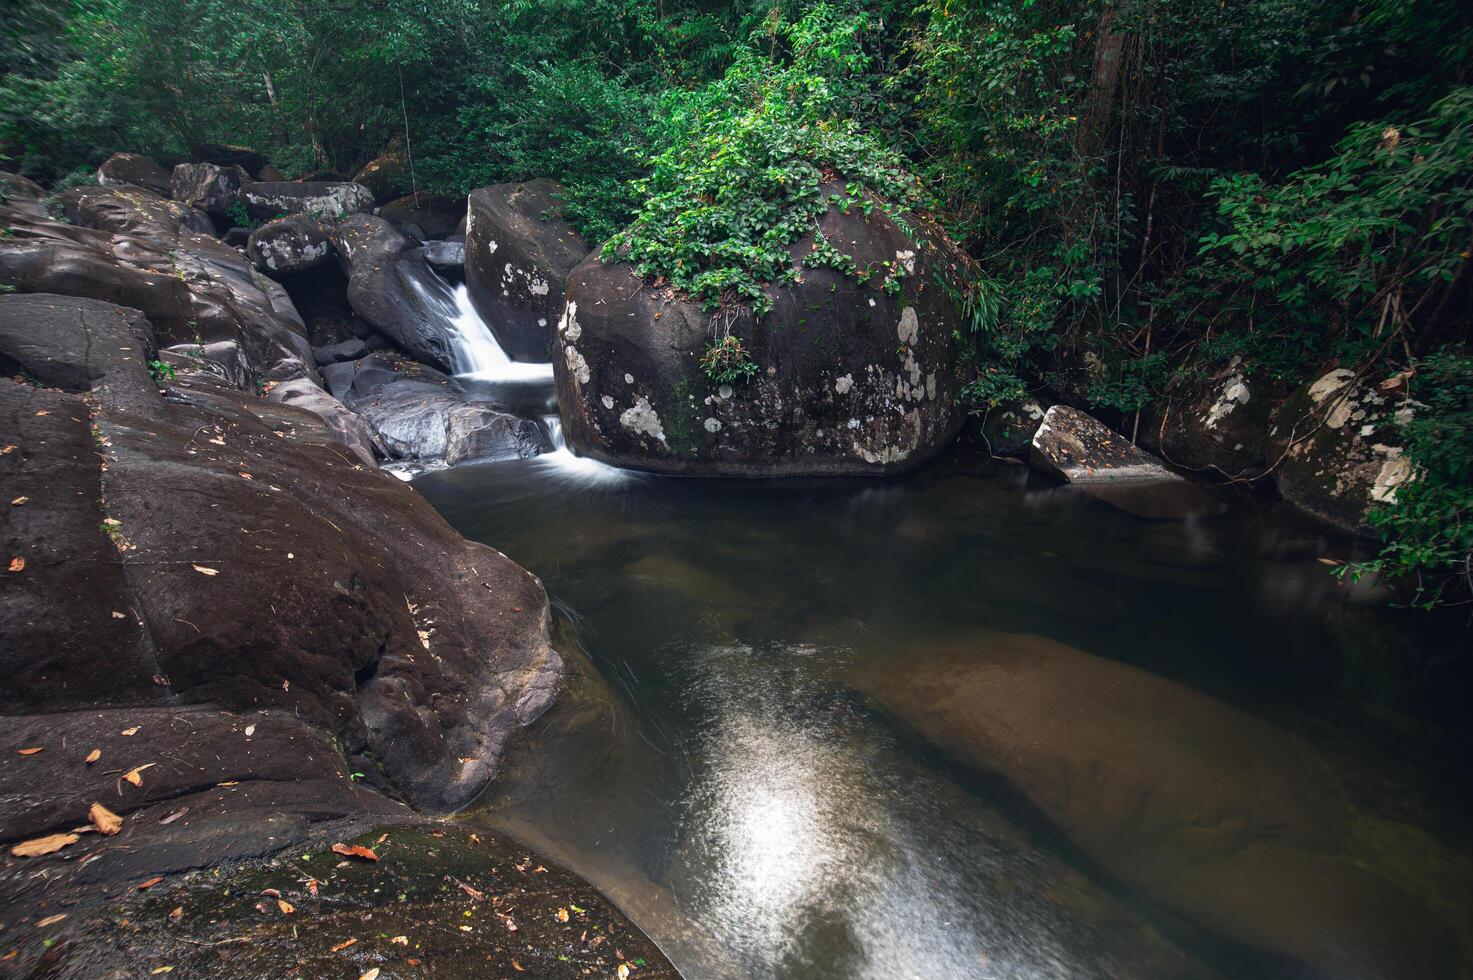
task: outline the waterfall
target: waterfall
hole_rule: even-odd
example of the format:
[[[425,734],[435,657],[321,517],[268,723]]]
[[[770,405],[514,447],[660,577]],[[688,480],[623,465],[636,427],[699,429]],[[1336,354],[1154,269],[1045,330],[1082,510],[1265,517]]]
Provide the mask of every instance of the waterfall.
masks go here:
[[[452,297],[453,309],[447,310],[448,330],[456,374],[490,382],[551,382],[553,375],[552,363],[527,363],[511,361],[471,303],[466,285],[462,283],[454,288]]]
[[[543,416],[543,423],[546,428],[555,451],[565,450],[567,448],[563,435],[562,425],[560,416],[556,414]]]

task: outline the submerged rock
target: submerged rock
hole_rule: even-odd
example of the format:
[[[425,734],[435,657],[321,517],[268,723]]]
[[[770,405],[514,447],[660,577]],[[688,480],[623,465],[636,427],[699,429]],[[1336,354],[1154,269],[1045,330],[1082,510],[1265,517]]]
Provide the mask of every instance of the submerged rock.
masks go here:
[[[1309,965],[1329,976],[1425,977],[1453,975],[1457,943],[1421,900],[1374,871],[1378,856],[1355,849],[1352,811],[1322,762],[1288,732],[1171,681],[1037,636],[988,634],[965,647],[927,651],[864,674],[859,684],[889,712],[965,765],[1003,776],[1094,861],[1122,882],[1220,936]]]
[[[472,304],[512,359],[541,363],[551,359],[556,325],[564,308],[564,284],[572,271],[591,249],[559,215],[561,186],[550,180],[541,179],[519,184],[497,184],[472,191],[467,200],[465,259],[466,282]]]
[[[1169,470],[1160,461],[1139,449],[1085,413],[1061,403],[1048,409],[1032,438],[1032,461],[1036,467],[1078,486],[1089,493],[1134,515],[1152,518],[1174,518],[1221,513],[1226,507],[1205,491]]]
[[[878,207],[870,215],[831,207],[818,221],[823,236],[871,275],[864,284],[829,267],[802,267],[800,260],[816,246],[812,234],[790,248],[797,284],[767,288],[775,307],[759,320],[745,306],[713,314],[668,289],[645,281],[626,263],[605,264],[595,253],[570,275],[554,363],[564,430],[573,451],[614,465],[665,472],[746,476],[893,473],[919,465],[950,442],[962,425],[952,344],[960,313],[937,277],[952,277],[961,259],[939,230],[916,219],[917,239]],[[737,337],[754,372],[745,380],[713,382],[700,364],[713,343],[725,336]]]
[[[98,169],[98,183],[105,187],[132,186],[140,187],[162,197],[171,194],[172,178],[169,172],[147,157],[129,153],[114,153]]]
[[[1412,461],[1404,455],[1396,429],[1397,420],[1410,418],[1418,406],[1396,395],[1396,378],[1377,386],[1344,368],[1332,370],[1296,391],[1276,408],[1270,433],[1270,451],[1277,466],[1273,474],[1280,494],[1297,508],[1326,523],[1353,533],[1371,533],[1366,518],[1373,507],[1394,502],[1398,488],[1414,476]]]

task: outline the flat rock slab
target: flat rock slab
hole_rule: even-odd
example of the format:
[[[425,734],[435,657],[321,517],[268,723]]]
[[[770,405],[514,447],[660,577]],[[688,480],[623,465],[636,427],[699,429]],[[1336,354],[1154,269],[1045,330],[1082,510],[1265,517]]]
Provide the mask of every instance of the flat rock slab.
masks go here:
[[[1034,466],[1080,487],[1088,493],[1133,515],[1150,518],[1173,519],[1220,514],[1226,506],[1087,414],[1063,404],[1050,407],[1033,437],[1031,459]]]

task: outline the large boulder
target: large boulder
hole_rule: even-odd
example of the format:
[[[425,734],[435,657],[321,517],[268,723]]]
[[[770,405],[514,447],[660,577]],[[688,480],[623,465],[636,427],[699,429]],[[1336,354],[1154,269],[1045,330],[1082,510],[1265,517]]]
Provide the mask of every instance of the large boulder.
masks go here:
[[[250,232],[245,251],[257,268],[268,275],[281,276],[305,271],[325,263],[335,255],[330,228],[321,220],[305,215],[292,215],[263,224]]]
[[[241,198],[251,218],[256,221],[266,221],[292,214],[303,214],[311,217],[331,219],[371,211],[375,204],[373,194],[364,186],[349,182],[258,182],[246,183],[241,189]]]
[[[374,466],[377,462],[375,450],[380,444],[372,428],[361,418],[342,403],[307,378],[299,378],[274,384],[266,395],[270,401],[299,407],[320,417],[350,451],[365,465]]]
[[[506,413],[489,403],[474,399],[457,381],[421,364],[380,353],[355,362],[332,365],[324,370],[332,395],[342,401],[370,426],[388,457],[406,462],[450,465],[469,460],[487,461],[534,457],[549,448],[537,422]]]
[[[356,215],[332,224],[332,240],[348,282],[347,298],[354,312],[417,359],[440,370],[449,371],[456,367],[449,329],[455,310],[453,293],[447,283],[429,266],[421,249],[383,219],[372,215]]]
[[[1309,515],[1348,532],[1371,534],[1366,517],[1375,506],[1394,503],[1398,488],[1414,475],[1413,465],[1400,446],[1396,423],[1409,418],[1417,407],[1397,395],[1403,381],[1393,377],[1376,384],[1345,368],[1333,369],[1301,387],[1276,407],[1269,433],[1271,460],[1278,489],[1283,498]]]
[[[1286,392],[1270,379],[1253,376],[1239,357],[1227,363],[1213,367],[1191,364],[1196,370],[1189,371],[1169,389],[1155,417],[1143,426],[1142,439],[1177,465],[1207,471],[1230,478],[1252,479],[1265,470],[1271,412]]]
[[[368,188],[378,201],[391,201],[412,189],[411,174],[404,155],[396,144],[392,144],[381,155],[370,161],[352,175],[352,181]]]
[[[227,144],[206,143],[195,146],[192,156],[194,160],[223,167],[238,167],[245,171],[252,179],[269,179],[261,173],[269,167],[263,154],[249,148]]]
[[[171,174],[152,160],[140,155],[128,153],[115,153],[101,164],[98,171],[98,181],[100,185],[109,187],[136,186],[162,196],[171,194],[172,180]]]
[[[214,238],[209,217],[179,202],[165,201],[137,187],[97,188],[67,190],[59,199],[69,221],[56,221],[24,197],[0,201],[0,221],[11,233],[0,239],[0,282],[22,292],[49,292],[104,300],[144,311],[163,345],[233,342],[247,355],[253,377],[280,379],[302,376],[312,368],[311,352],[300,317],[283,287],[253,269],[243,255]]]
[[[467,199],[465,273],[470,300],[511,359],[544,363],[551,357],[555,328],[564,307],[564,285],[571,271],[589,254],[590,248],[558,214],[562,188],[551,180],[540,179],[520,184],[500,184],[473,190]]]
[[[620,466],[676,473],[748,476],[893,473],[919,465],[950,442],[962,424],[951,336],[960,326],[960,313],[939,279],[955,277],[960,258],[937,227],[914,219],[915,237],[879,207],[871,215],[831,207],[818,221],[823,235],[872,274],[864,283],[828,267],[804,268],[799,259],[814,248],[814,235],[805,236],[790,248],[798,284],[767,288],[774,309],[759,319],[746,306],[713,313],[667,288],[645,281],[626,263],[604,263],[596,253],[576,267],[567,283],[554,366],[565,435],[574,452]],[[747,380],[717,384],[702,371],[701,359],[719,337],[738,337],[755,372]]]
[[[223,167],[208,163],[182,163],[174,168],[171,183],[171,195],[173,199],[210,214],[223,217],[239,204],[241,188],[249,177],[239,166]]]
[[[389,221],[402,231],[409,233],[410,229],[417,229],[418,237],[428,240],[441,240],[455,233],[458,224],[465,213],[464,199],[438,197],[422,191],[387,202],[378,209],[379,216]]]
[[[341,452],[339,436],[310,411],[261,399],[196,375],[180,375],[163,396],[145,366],[154,353],[147,323],[133,310],[68,297],[0,296],[0,357],[50,388],[0,381],[0,409],[13,450],[0,457],[5,499],[27,498],[8,512],[0,547],[24,563],[0,598],[0,669],[12,680],[0,689],[0,711],[55,712],[118,704],[169,706],[212,705],[232,711],[272,711],[307,722],[340,741],[355,767],[427,810],[463,807],[484,788],[508,739],[550,704],[560,677],[560,657],[549,647],[547,599],[536,579],[492,549],[462,540],[421,497],[392,477]]]
[[[1060,403],[1049,408],[1032,437],[1032,462],[1036,467],[1080,487],[1088,493],[1131,513],[1148,518],[1178,518],[1221,513],[1226,507],[1201,488],[1179,476],[1154,457],[1142,451],[1086,413]]]
[[[889,712],[958,761],[977,770],[1001,775],[1092,860],[1115,878],[1219,936],[1308,965],[1327,977],[1453,977],[1458,956],[1453,924],[1438,920],[1427,900],[1401,888],[1393,832],[1363,847],[1341,789],[1318,758],[1289,732],[1164,678],[1036,636],[985,633],[970,645],[923,652],[863,673],[859,683]]]

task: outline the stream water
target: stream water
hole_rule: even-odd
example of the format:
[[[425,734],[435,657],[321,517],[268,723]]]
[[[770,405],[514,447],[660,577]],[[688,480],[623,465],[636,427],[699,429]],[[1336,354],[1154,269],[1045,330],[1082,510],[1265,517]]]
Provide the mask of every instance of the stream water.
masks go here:
[[[544,579],[571,661],[583,650],[598,675],[562,710],[471,818],[516,835],[589,878],[631,914],[688,977],[1044,978],[1320,976],[1232,941],[1179,903],[1169,908],[1121,883],[1006,781],[959,767],[879,710],[854,679],[922,649],[983,643],[998,633],[1040,635],[1168,679],[1284,728],[1324,758],[1354,811],[1399,831],[1380,850],[1397,852],[1398,884],[1447,922],[1448,948],[1366,967],[1355,976],[1469,976],[1470,895],[1468,727],[1461,712],[1468,679],[1461,620],[1387,609],[1369,587],[1340,586],[1318,559],[1348,557],[1347,545],[1296,520],[1273,501],[1239,495],[1220,517],[1183,522],[1147,521],[966,448],[953,449],[917,473],[885,480],[722,481],[650,477],[582,460],[560,449],[537,459],[453,468],[420,476],[414,484],[461,533],[494,546]],[[1306,926],[1309,946],[1372,938],[1395,950],[1405,944],[1389,920],[1328,921]],[[543,405],[513,379],[480,377],[488,394]],[[1307,915],[1290,887],[1271,897],[1291,924]]]

